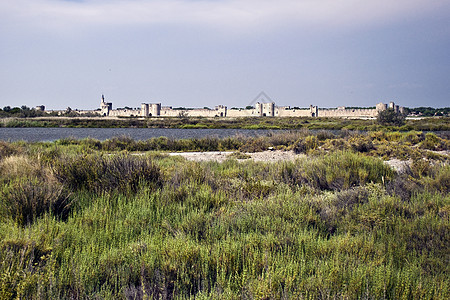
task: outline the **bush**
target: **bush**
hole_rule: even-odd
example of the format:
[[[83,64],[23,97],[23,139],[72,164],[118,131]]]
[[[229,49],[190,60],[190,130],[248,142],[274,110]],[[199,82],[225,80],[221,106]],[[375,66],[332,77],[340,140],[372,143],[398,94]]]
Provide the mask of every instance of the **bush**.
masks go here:
[[[192,141],[195,150],[206,151],[215,151],[219,150],[219,142],[218,138],[215,138],[207,137],[205,138],[197,139],[193,139]]]
[[[17,154],[19,151],[9,143],[5,142],[0,140],[0,160],[11,155]]]
[[[111,139],[107,140],[102,143],[102,146],[103,150],[110,151],[126,150],[127,149],[129,150],[134,146],[135,142],[131,137],[127,136],[118,136],[120,137],[115,137]]]
[[[353,150],[357,152],[368,152],[373,149],[375,148],[371,140],[368,139],[363,137],[364,136],[354,136],[356,137],[352,137],[349,139],[349,143]]]
[[[365,187],[356,187],[354,188],[337,193],[329,202],[323,201],[319,203],[315,203],[321,219],[325,226],[325,232],[328,234],[333,234],[335,233],[342,218],[356,207],[362,204],[367,203],[369,198],[369,194]]]
[[[381,183],[390,179],[395,173],[379,159],[364,156],[349,152],[334,152],[318,158],[298,161],[293,165],[286,164],[283,168],[282,175],[285,181],[293,185],[299,185],[306,184],[319,190],[341,190],[368,183]]]
[[[116,155],[108,157],[100,155],[90,155],[86,156],[78,156],[60,161],[56,164],[55,173],[58,179],[63,183],[76,190],[83,189],[99,193],[112,191],[113,190],[136,191],[142,181],[143,182],[160,186],[162,181],[159,168],[151,161],[147,158],[125,155]]]
[[[422,186],[418,182],[409,179],[411,178],[406,174],[401,175],[397,176],[391,181],[386,185],[386,190],[390,195],[399,197],[403,202],[410,201],[411,197],[420,190]]]
[[[403,141],[407,143],[409,143],[413,145],[417,144],[424,140],[424,135],[422,132],[410,131],[403,136]]]
[[[5,214],[13,219],[17,224],[22,225],[31,224],[34,220],[48,212],[50,212],[54,215],[65,219],[70,211],[72,200],[69,193],[65,190],[61,184],[55,183],[50,183],[36,178],[30,179],[22,179],[16,180],[8,184],[1,190],[0,194],[2,210]]]
[[[329,139],[334,139],[337,137],[331,131],[327,130],[320,130],[316,135],[319,141],[323,141]]]
[[[0,162],[0,181],[8,182],[20,178],[28,178],[32,177],[43,178],[51,180],[51,175],[49,169],[45,168],[37,161],[25,156],[19,155],[21,156],[10,156]]]
[[[437,151],[442,150],[448,150],[449,148],[449,142],[440,138],[435,134],[433,133],[427,133],[425,136],[425,140],[421,143],[420,148],[429,150],[433,150]]]
[[[309,150],[313,150],[317,149],[318,145],[318,138],[315,136],[308,136],[304,139],[299,139],[295,144],[293,148],[294,153],[299,154],[308,152]]]
[[[405,121],[405,116],[399,113],[398,113],[391,109],[386,109],[388,110],[380,111],[377,117],[377,120],[378,124],[385,126],[391,125],[396,126],[400,126],[404,125]]]
[[[246,144],[242,145],[239,149],[240,152],[250,152],[248,153],[260,152],[268,150],[269,145],[265,138],[255,138],[254,139],[250,139]]]

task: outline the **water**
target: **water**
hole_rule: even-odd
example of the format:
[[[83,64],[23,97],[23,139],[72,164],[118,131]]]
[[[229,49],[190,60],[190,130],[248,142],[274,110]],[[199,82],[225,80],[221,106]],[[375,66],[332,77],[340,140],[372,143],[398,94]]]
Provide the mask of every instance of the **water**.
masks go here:
[[[211,137],[216,137],[220,138],[231,137],[238,135],[249,137],[261,136],[265,136],[272,133],[290,131],[288,130],[258,130],[236,129],[174,129],[146,128],[0,128],[0,140],[7,141],[26,141],[30,142],[51,141],[68,138],[82,139],[85,138],[93,138],[102,141],[115,137],[122,136],[130,137],[135,140],[146,140],[151,138],[164,136],[169,138],[180,139]],[[434,133],[443,138],[448,139],[450,135],[450,131],[436,131]],[[343,130],[326,130],[335,135],[343,134]],[[308,130],[314,135],[322,130]],[[366,132],[356,131],[359,133],[364,133]]]
[[[128,136],[135,140],[144,140],[161,136],[178,139],[213,137],[223,138],[237,135],[241,135],[251,137],[256,136],[267,135],[275,130],[256,130],[234,129],[181,129],[125,128],[0,128],[0,140],[9,141],[26,141],[30,142],[47,141],[53,141],[66,138],[73,138],[77,139],[92,138],[103,141],[104,140],[119,136]]]

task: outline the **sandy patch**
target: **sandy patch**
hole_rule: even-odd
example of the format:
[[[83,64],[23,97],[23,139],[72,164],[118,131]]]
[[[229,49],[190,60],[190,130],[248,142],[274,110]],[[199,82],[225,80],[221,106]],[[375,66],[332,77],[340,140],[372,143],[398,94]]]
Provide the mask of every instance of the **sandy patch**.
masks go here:
[[[296,154],[292,151],[287,151],[276,150],[272,151],[267,151],[252,153],[245,153],[251,157],[250,160],[257,161],[261,161],[274,162],[283,160],[288,161],[293,161],[298,158],[306,156],[303,154]],[[229,158],[229,156],[234,152],[220,152],[187,152],[173,153],[169,153],[170,156],[181,156],[189,160],[196,161],[215,161],[222,162]],[[243,159],[243,161],[248,159]]]
[[[396,159],[394,158],[384,162],[396,171],[400,173],[404,173],[412,164],[412,160],[403,161],[398,159]]]

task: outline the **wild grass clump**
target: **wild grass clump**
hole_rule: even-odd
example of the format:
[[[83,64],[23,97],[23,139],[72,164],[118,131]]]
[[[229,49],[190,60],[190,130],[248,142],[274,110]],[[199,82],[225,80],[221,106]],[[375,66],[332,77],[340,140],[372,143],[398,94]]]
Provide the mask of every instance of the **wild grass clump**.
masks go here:
[[[304,139],[300,139],[293,145],[293,149],[294,153],[298,154],[303,153],[307,153],[308,151],[317,149],[319,139],[315,136],[308,136]]]
[[[239,148],[238,150],[241,152],[249,152],[247,153],[259,152],[268,150],[269,146],[268,140],[262,137],[261,137],[259,138],[255,138],[251,139],[246,143]]]
[[[375,148],[371,140],[366,137],[358,136],[357,138],[356,136],[351,138],[348,141],[352,149],[356,152],[364,153],[369,151]]]
[[[411,145],[415,145],[423,141],[425,137],[424,133],[422,132],[410,131],[406,133],[405,133],[402,138],[403,141],[410,144]]]
[[[96,193],[108,192],[114,190],[133,191],[137,190],[141,182],[148,184],[154,184],[157,188],[161,183],[161,177],[160,170],[155,166],[151,160],[147,158],[128,155],[120,155],[110,156],[93,154],[92,155],[69,157],[65,160],[60,160],[55,166],[54,171],[57,178],[71,189],[78,190],[84,189]]]
[[[12,155],[16,155],[20,153],[20,151],[17,146],[14,146],[13,144],[5,142],[0,140],[0,160],[4,159],[4,158]]]
[[[50,180],[51,175],[50,170],[43,167],[38,160],[35,160],[27,156],[21,155],[16,156],[10,156],[0,161],[0,181],[4,182],[8,182],[20,178],[30,178],[34,177],[45,178],[49,178]]]
[[[281,172],[286,181],[295,186],[306,184],[314,188],[321,190],[338,190],[347,189],[368,183],[381,183],[389,180],[393,177],[394,173],[391,169],[378,159],[366,157],[349,152],[335,152],[321,157],[316,157],[298,161],[292,165],[287,164]]]
[[[242,160],[251,158],[251,156],[247,154],[243,153],[239,151],[236,151],[232,153],[227,157],[231,158],[238,159]]]
[[[50,213],[54,216],[65,219],[70,211],[73,200],[70,192],[66,190],[62,184],[57,181],[50,169],[40,163],[40,161],[32,159],[27,156],[10,156],[0,162],[0,182],[3,186],[0,190],[0,204],[4,217],[11,218],[18,224],[22,226],[33,223],[38,218],[42,216],[46,213]]]
[[[437,151],[442,150],[449,150],[450,148],[450,142],[439,137],[436,134],[432,133],[427,133],[424,140],[421,144],[420,146],[422,149],[435,150]]]
[[[22,226],[33,223],[38,218],[47,213],[51,213],[52,215],[62,219],[66,219],[70,211],[72,202],[71,195],[62,185],[55,182],[50,182],[36,178],[29,178],[16,180],[6,184],[0,192],[1,204],[1,209],[4,215],[13,219],[18,224]]]

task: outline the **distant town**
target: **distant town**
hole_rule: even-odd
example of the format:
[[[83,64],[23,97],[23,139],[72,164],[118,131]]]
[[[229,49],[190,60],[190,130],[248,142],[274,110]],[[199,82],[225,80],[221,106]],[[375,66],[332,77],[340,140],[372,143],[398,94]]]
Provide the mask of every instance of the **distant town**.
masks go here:
[[[381,111],[392,110],[397,113],[412,117],[433,116],[449,116],[450,108],[435,109],[430,107],[421,107],[413,109],[407,108],[397,105],[392,101],[386,104],[381,102],[372,107],[348,107],[342,106],[334,108],[320,108],[315,105],[311,105],[307,108],[294,107],[288,106],[277,106],[274,101],[262,102],[257,102],[244,108],[229,108],[224,105],[218,105],[213,108],[194,108],[163,106],[159,103],[142,103],[140,107],[136,108],[127,107],[114,109],[112,102],[106,101],[104,95],[102,95],[99,108],[94,110],[83,110],[68,108],[64,110],[47,110],[43,104],[31,109],[25,106],[12,108],[7,106],[0,110],[0,117],[16,116],[25,117],[48,116],[93,117],[142,117],[146,118],[151,117],[196,117],[219,118],[256,117],[321,117],[344,118],[363,118],[365,119],[376,118]]]
[[[162,106],[161,103],[142,103],[140,108],[129,108],[131,107],[113,109],[113,103],[106,101],[104,95],[102,95],[99,109],[95,110],[74,110],[75,114],[82,116],[89,116],[96,115],[106,117],[175,117],[179,116],[190,117],[229,117],[233,118],[240,117],[321,117],[360,118],[376,118],[379,112],[389,109],[393,110],[398,113],[404,113],[404,108],[397,105],[392,101],[388,104],[380,103],[373,107],[369,108],[348,108],[344,107],[330,108],[320,108],[314,105],[310,105],[309,108],[304,108],[285,106],[277,106],[273,101],[265,103],[258,102],[254,105],[248,106],[244,108],[229,108],[224,105],[218,105],[213,108],[174,108],[171,106]],[[39,106],[34,109],[47,113],[44,106]],[[67,110],[56,112],[63,115]]]

